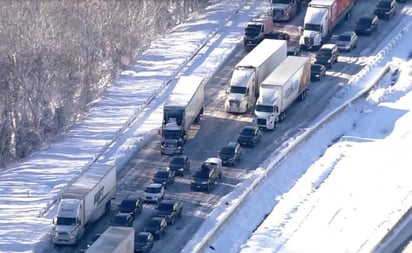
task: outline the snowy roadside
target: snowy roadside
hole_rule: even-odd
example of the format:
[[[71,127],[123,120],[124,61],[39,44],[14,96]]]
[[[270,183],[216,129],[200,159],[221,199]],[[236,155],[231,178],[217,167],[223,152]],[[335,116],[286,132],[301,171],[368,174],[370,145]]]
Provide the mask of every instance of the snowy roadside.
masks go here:
[[[114,163],[119,171],[131,155],[154,135],[160,124],[160,120],[149,118],[152,111],[159,110],[161,104],[173,88],[175,76],[182,72],[209,76],[221,66],[240,42],[243,25],[251,16],[261,11],[257,2],[250,3],[240,16],[239,12],[248,1],[238,0],[221,2],[210,8],[205,15],[191,19],[190,23],[179,26],[165,38],[155,42],[129,71],[123,72],[119,81],[98,100],[84,121],[72,128],[62,142],[54,144],[45,150],[34,154],[25,161],[9,168],[0,177],[0,216],[1,238],[0,251],[9,251],[18,252],[30,250],[50,230],[52,211],[39,218],[55,201],[68,184],[78,177],[89,164],[97,159]],[[205,52],[202,57],[192,57],[200,51]],[[205,71],[195,71],[197,68],[209,69]],[[196,60],[187,68],[187,63],[192,60]],[[207,54],[213,55],[214,59],[207,56]],[[212,39],[211,43],[204,44]],[[150,106],[145,106],[150,102]]]

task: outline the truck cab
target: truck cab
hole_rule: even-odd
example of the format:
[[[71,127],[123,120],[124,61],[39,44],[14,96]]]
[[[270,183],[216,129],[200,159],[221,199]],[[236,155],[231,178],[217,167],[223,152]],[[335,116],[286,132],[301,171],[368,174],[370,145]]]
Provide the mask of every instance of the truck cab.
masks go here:
[[[255,95],[255,77],[254,70],[250,68],[238,68],[233,71],[232,77],[230,81],[230,85],[226,92],[228,96],[225,103],[225,111],[233,113],[244,113],[248,111],[254,105],[256,96]]]
[[[53,241],[55,244],[68,245],[73,245],[77,244],[79,238],[83,237],[84,229],[84,222],[82,219],[83,205],[82,207],[81,201],[74,199],[64,199],[59,203],[58,214],[54,221],[55,224]]]
[[[165,124],[163,124],[162,135],[161,150],[161,154],[170,155],[178,154],[182,154],[183,152],[183,146],[186,140],[186,135],[182,126],[178,124],[177,120],[173,118],[174,119],[169,119],[169,121]]]
[[[271,32],[273,29],[273,22],[272,17],[267,15],[265,15],[255,18],[248,22],[247,27],[246,25],[245,32],[243,38],[245,47],[249,49],[251,49],[260,43],[264,38],[264,34]]]
[[[260,90],[260,95],[255,107],[255,120],[256,125],[260,128],[271,130],[275,129],[278,119],[279,109],[278,101],[278,97],[281,93],[281,91],[277,92],[273,90],[277,87],[264,85],[262,83]]]
[[[324,8],[314,8],[308,7],[305,16],[303,30],[299,42],[301,48],[306,49],[316,49],[321,47],[323,41],[323,38],[327,37],[329,32],[328,21],[328,10]]]
[[[272,8],[271,6],[272,12],[272,16],[273,22],[280,21],[289,21],[297,14],[301,11],[301,0],[272,0]]]

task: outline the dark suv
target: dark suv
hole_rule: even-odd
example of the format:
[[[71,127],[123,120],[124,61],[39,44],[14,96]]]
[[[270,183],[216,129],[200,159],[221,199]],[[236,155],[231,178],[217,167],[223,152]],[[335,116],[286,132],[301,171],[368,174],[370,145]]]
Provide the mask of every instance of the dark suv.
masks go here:
[[[130,195],[122,201],[119,207],[119,212],[122,213],[127,213],[131,214],[134,219],[136,215],[141,213],[142,212],[143,204],[143,199],[141,198],[143,197]]]
[[[157,183],[163,185],[163,186],[166,190],[168,186],[174,183],[175,179],[175,172],[169,169],[163,170],[165,169],[162,169],[157,171],[153,178],[153,183]]]
[[[369,36],[378,29],[378,25],[379,21],[378,17],[374,14],[370,15],[365,15],[359,18],[359,19],[356,24],[355,29],[356,34],[359,35],[367,35]]]
[[[223,165],[231,166],[235,166],[238,161],[240,161],[241,157],[241,147],[239,143],[237,142],[230,142],[224,146],[220,149],[218,153]]]
[[[258,143],[260,142],[261,136],[261,132],[258,126],[246,126],[239,132],[238,139],[238,143],[243,146],[248,146],[253,147]]]
[[[184,176],[184,174],[189,172],[190,170],[190,162],[189,158],[185,155],[177,155],[179,156],[175,156],[170,160],[169,165],[170,170],[174,171],[177,177],[178,176]]]
[[[397,6],[396,0],[380,0],[377,5],[375,9],[374,14],[380,19],[385,19],[389,20],[390,19],[396,14],[396,10]]]
[[[326,68],[332,68],[333,64],[334,64],[338,61],[339,51],[338,53],[338,48],[336,44],[324,44],[320,49],[316,55],[315,62],[315,64],[320,64],[326,66]]]

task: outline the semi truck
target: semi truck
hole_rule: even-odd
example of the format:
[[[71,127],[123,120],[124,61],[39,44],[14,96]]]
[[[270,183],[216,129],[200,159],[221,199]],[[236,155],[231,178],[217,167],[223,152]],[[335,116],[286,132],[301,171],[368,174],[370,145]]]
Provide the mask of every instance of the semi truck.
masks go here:
[[[187,132],[192,124],[194,122],[198,123],[203,112],[205,93],[204,95],[205,79],[197,76],[181,76],[178,80],[175,87],[164,104],[163,113],[163,119],[161,131],[162,135],[161,149],[161,153],[166,155],[183,154],[183,146],[187,139]]]
[[[312,0],[308,5],[305,16],[303,30],[299,39],[299,43],[302,49],[317,49],[330,37],[333,30],[342,20],[350,18],[352,9],[354,4],[354,0]]]
[[[116,167],[112,165],[100,163],[94,163],[63,193],[59,203],[57,216],[54,220],[54,230],[53,243],[57,245],[76,245],[93,222],[94,222],[111,209],[111,200],[115,193],[116,189]]]
[[[264,39],[264,35],[271,32],[273,29],[273,24],[272,17],[268,15],[263,14],[261,16],[253,18],[248,22],[244,32],[243,41],[244,41],[244,45],[248,51],[252,49],[260,43]]]
[[[301,0],[271,0],[272,4],[271,6],[273,23],[274,22],[285,21],[289,21],[295,17],[301,10],[301,4],[302,6]]]
[[[296,99],[303,100],[305,99],[310,83],[310,75],[311,61],[310,57],[288,56],[286,60],[273,71],[262,83],[260,89],[260,95],[257,101],[255,109],[255,123],[261,128],[269,130],[274,130],[277,123],[283,121],[286,116],[285,111]]]
[[[228,96],[225,102],[225,111],[232,113],[244,113],[254,106],[256,99],[259,95],[259,85],[287,56],[287,41],[283,40],[278,40],[266,39],[244,57],[235,67],[230,81],[230,85],[226,92]]]
[[[109,226],[99,237],[86,251],[86,253],[134,253],[134,248],[135,228],[130,227]]]

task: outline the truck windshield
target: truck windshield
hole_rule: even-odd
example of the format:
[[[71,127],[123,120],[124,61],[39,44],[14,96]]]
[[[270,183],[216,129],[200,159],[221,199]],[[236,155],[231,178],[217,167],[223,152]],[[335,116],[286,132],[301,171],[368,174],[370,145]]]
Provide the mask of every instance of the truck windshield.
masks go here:
[[[248,37],[254,37],[258,35],[261,30],[261,26],[259,25],[248,25],[246,29],[245,30],[245,35]]]
[[[256,105],[256,111],[263,112],[270,112],[268,113],[274,112],[273,106],[265,105]]]
[[[290,0],[272,0],[272,4],[289,4],[290,2]]]
[[[230,88],[230,93],[246,94],[247,89],[246,87],[232,86]]]
[[[306,23],[304,26],[304,30],[308,30],[317,32],[321,32],[321,25],[319,24],[314,24]]]
[[[181,130],[164,130],[163,135],[165,140],[166,139],[179,139],[181,136],[182,135]]]
[[[58,225],[72,225],[72,226],[76,225],[76,218],[72,218],[58,217],[56,223]]]

